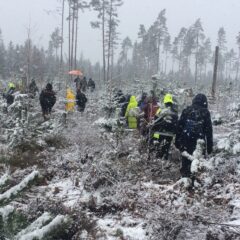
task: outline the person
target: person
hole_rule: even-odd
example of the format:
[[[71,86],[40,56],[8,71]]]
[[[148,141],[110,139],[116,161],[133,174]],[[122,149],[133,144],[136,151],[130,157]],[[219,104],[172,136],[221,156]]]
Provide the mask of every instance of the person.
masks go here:
[[[6,99],[7,103],[8,106],[12,104],[14,101],[14,97],[13,93],[14,93],[16,88],[14,83],[10,82],[8,85],[8,89],[9,88],[6,94],[5,94],[2,96]]]
[[[156,97],[152,96],[150,96],[147,98],[147,102],[143,108],[144,113],[144,117],[147,123],[149,123],[154,119],[155,115],[159,108]]]
[[[83,79],[80,79],[80,86],[81,92],[86,92],[87,84],[87,82],[86,77],[83,77]]]
[[[138,106],[138,104],[135,96],[131,96],[125,113],[125,118],[127,118],[128,127],[131,129],[136,129],[137,127],[137,118],[135,114],[133,109],[137,108]]]
[[[156,157],[161,158],[165,158],[163,159],[168,160],[169,152],[170,147],[174,136],[175,136],[177,127],[178,119],[178,115],[174,108],[174,103],[172,95],[168,93],[164,97],[163,103],[165,108],[161,110],[160,107],[158,110],[151,125],[150,132],[151,130],[151,138],[152,142],[157,140],[158,145]]]
[[[80,88],[80,84],[81,80],[79,76],[77,76],[74,80],[74,81],[76,85],[76,89]]]
[[[203,94],[197,94],[192,101],[192,105],[184,109],[178,122],[175,142],[175,146],[182,152],[186,151],[187,153],[192,154],[196,148],[198,138],[199,139],[203,139],[205,142],[205,154],[207,149],[208,154],[212,153],[213,143],[213,135],[211,117],[210,113],[208,109],[208,104],[207,97]],[[181,173],[182,177],[191,177],[191,161],[185,157],[182,156],[182,164]]]
[[[147,93],[145,92],[143,92],[141,96],[141,98],[138,103],[138,107],[142,110],[143,110],[147,103]]]
[[[75,96],[72,90],[73,89],[68,88],[66,94],[66,102],[67,100],[66,105],[66,111],[68,112],[72,112],[74,111],[75,103]]]
[[[78,110],[81,112],[84,112],[86,105],[86,104],[88,100],[84,93],[82,92],[80,88],[77,90],[76,101],[78,106]]]
[[[121,117],[125,117],[125,115],[130,99],[131,95],[129,95],[127,94],[126,96],[122,95],[119,99],[118,97],[118,103],[121,108],[120,115]]]
[[[42,109],[42,113],[45,121],[48,117],[50,113],[51,115],[52,108],[56,102],[56,95],[54,91],[53,90],[52,84],[49,83],[45,86],[47,87],[43,90],[42,91],[39,98],[41,107]]]
[[[36,96],[36,92],[38,92],[39,91],[35,81],[33,78],[31,82],[29,85],[29,92],[33,98]]]
[[[87,84],[88,89],[92,92],[95,90],[95,82],[91,79],[93,78],[89,78],[89,80]]]

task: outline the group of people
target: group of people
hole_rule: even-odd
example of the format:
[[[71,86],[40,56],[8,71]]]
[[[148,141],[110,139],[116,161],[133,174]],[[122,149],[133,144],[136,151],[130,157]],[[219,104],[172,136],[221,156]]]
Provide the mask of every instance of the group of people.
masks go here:
[[[76,84],[76,96],[70,87],[66,90],[66,101],[65,108],[67,112],[74,111],[76,104],[79,112],[84,112],[86,105],[88,100],[85,93],[88,88],[92,93],[95,89],[95,82],[90,77],[87,82],[86,77],[81,78],[77,77],[74,81]],[[53,87],[51,83],[48,83],[45,88],[41,92],[39,98],[40,104],[42,109],[42,113],[45,120],[49,118],[53,107],[56,102],[56,94],[53,90]],[[9,107],[14,101],[14,94],[16,91],[16,85],[11,81],[8,85],[8,90],[2,95],[5,99]],[[39,90],[36,83],[34,79],[32,79],[28,87],[28,93],[31,98],[35,98]]]
[[[162,158],[168,161],[169,151],[172,143],[175,138],[175,147],[181,152],[185,151],[191,155],[195,151],[198,139],[202,139],[205,143],[205,153],[211,154],[213,147],[213,135],[211,117],[208,108],[208,104],[207,97],[203,94],[197,94],[192,101],[192,105],[185,108],[179,117],[176,101],[170,93],[165,94],[161,102],[152,91],[151,94],[143,93],[139,100],[133,95],[124,95],[120,89],[116,94],[114,98],[121,110],[120,115],[125,118],[130,129],[138,129],[145,139],[149,149],[154,149],[157,158]],[[81,78],[77,77],[74,81],[76,84],[76,96],[69,87],[66,92],[66,112],[74,111],[76,104],[80,112],[84,112],[86,104],[88,100],[85,94],[87,87],[92,91],[95,89],[95,84],[91,77],[87,83],[86,77]],[[56,102],[56,94],[53,90],[52,84],[48,83],[45,88],[41,91],[39,99],[44,119],[48,119],[53,107]],[[191,161],[182,155],[182,164],[181,173],[183,177],[191,177]],[[9,88],[4,97],[6,98],[8,105],[12,104],[14,100],[13,94],[15,90],[15,85],[9,82]],[[38,89],[34,79],[29,86],[29,91],[34,97]]]
[[[81,89],[82,92],[86,92],[87,89],[89,89],[92,93],[95,89],[95,83],[92,78],[89,78],[88,82],[85,76],[82,78],[79,77],[81,76],[76,76],[78,77],[74,79],[75,85],[76,83],[76,87],[77,91],[79,89]]]
[[[86,77],[81,78],[78,76],[74,81],[76,85],[76,96],[74,93],[72,89],[71,88],[67,88],[66,95],[66,99],[65,110],[68,112],[73,112],[75,109],[76,104],[79,112],[84,112],[86,105],[86,104],[88,100],[85,94],[87,87],[92,93],[95,89],[95,82],[90,77],[87,83]],[[41,91],[40,98],[40,102],[44,119],[47,119],[51,112],[52,108],[54,105],[56,101],[56,95],[50,83],[48,83],[45,89]],[[36,89],[33,84],[32,89]]]
[[[203,94],[197,94],[192,101],[192,105],[185,108],[179,117],[177,104],[172,95],[168,93],[164,95],[162,103],[159,103],[158,99],[152,92],[149,96],[144,92],[138,102],[135,96],[124,96],[122,91],[118,91],[115,98],[121,108],[121,116],[125,118],[130,129],[139,129],[140,132],[144,137],[150,149],[155,145],[159,147],[153,149],[156,150],[156,157],[161,158],[168,159],[169,151],[174,138],[175,140],[175,146],[182,153],[185,151],[192,155],[196,148],[198,139],[202,139],[205,143],[205,149],[203,154],[211,154],[213,147],[213,135],[211,117],[208,108],[208,104],[207,97]],[[191,177],[191,161],[182,155],[182,166],[180,170],[182,177]],[[160,107],[161,104],[164,107]]]

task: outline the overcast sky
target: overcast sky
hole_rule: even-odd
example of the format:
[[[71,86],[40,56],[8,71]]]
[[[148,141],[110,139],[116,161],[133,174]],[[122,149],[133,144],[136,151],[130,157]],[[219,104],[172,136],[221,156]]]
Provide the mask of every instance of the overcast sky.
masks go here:
[[[201,18],[206,35],[210,37],[215,46],[218,29],[223,26],[227,33],[227,38],[229,47],[234,47],[236,35],[240,32],[240,0],[125,0],[123,6],[119,9],[120,24],[119,29],[121,39],[128,35],[134,42],[137,38],[137,34],[140,24],[144,24],[148,28],[156,18],[158,14],[162,9],[166,8],[167,23],[171,36],[175,37],[178,33],[181,27],[188,27],[195,22],[197,18]],[[55,11],[60,5],[59,1],[55,0],[0,0],[0,27],[2,30],[3,37],[6,44],[11,40],[15,43],[21,43],[26,39],[27,35],[26,29],[30,22],[32,27],[32,37],[36,45],[48,47],[49,36],[56,26],[60,26],[60,17],[56,14],[48,14],[48,11]],[[99,31],[91,29],[89,22],[95,19],[95,13],[87,11],[81,14],[79,25],[79,48],[86,58],[90,58],[93,62],[101,60],[101,39]],[[67,44],[67,39],[64,40]]]

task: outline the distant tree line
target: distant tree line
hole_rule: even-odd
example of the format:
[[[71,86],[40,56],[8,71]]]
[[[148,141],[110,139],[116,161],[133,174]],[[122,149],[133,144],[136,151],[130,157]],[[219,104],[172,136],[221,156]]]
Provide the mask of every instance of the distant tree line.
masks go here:
[[[58,0],[61,4],[61,27],[57,27],[50,36],[48,47],[47,49],[42,48],[35,45],[31,38],[30,29],[25,43],[14,45],[11,41],[6,47],[0,30],[0,76],[3,80],[15,77],[35,78],[41,81],[53,81],[56,75],[59,79],[70,70],[75,69],[79,69],[97,79],[110,90],[110,96],[113,84],[120,86],[138,79],[146,81],[151,78],[152,75],[157,74],[163,78],[184,83],[188,82],[199,85],[211,82],[214,59],[214,53],[210,38],[205,35],[201,19],[197,19],[194,23],[187,28],[182,27],[176,37],[172,37],[169,32],[167,26],[166,9],[162,9],[151,26],[147,29],[142,23],[139,27],[137,40],[133,42],[128,36],[120,41],[120,35],[118,31],[119,22],[118,9],[123,5],[123,0],[91,0],[87,1],[79,0]],[[102,42],[102,64],[98,63],[93,65],[89,60],[78,54],[78,28],[82,27],[78,22],[80,13],[88,9],[93,9],[97,14],[97,19],[88,20],[92,27],[100,30]],[[236,37],[237,52],[232,48],[228,50],[225,30],[222,26],[217,33],[217,43],[219,47],[219,63],[218,76],[219,80],[227,83],[234,82],[238,82],[239,78],[240,52],[240,32]],[[63,54],[64,44],[68,47],[68,54]],[[66,21],[67,29],[63,29]],[[64,37],[67,32],[68,38]]]

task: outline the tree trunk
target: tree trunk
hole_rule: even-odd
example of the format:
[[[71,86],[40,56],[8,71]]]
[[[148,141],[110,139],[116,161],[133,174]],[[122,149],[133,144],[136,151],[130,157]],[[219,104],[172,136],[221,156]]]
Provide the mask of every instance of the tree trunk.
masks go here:
[[[76,5],[74,0],[73,4],[72,17],[72,36],[71,40],[72,38],[71,53],[71,69],[73,69],[73,65],[74,53],[74,44],[75,34],[74,36],[75,32],[75,9]]]
[[[165,62],[165,70],[164,71],[166,76],[167,69],[167,65],[168,55],[168,51],[166,51]]]
[[[197,34],[197,44],[196,48],[195,61],[195,86],[197,82],[198,72],[198,49],[199,41],[199,37]]]
[[[76,17],[76,23],[75,38],[75,49],[74,64],[74,68],[77,69],[77,48],[78,44],[77,46],[78,36],[78,21],[79,13],[78,2],[77,0],[77,4]]]
[[[111,1],[110,5],[109,20],[109,26],[108,41],[108,48],[107,63],[107,82],[109,82],[110,72],[110,61],[111,49],[112,33],[112,0]]]
[[[63,41],[64,25],[64,12],[65,4],[65,0],[62,0],[62,12],[61,27],[61,44],[60,48],[61,46],[60,61],[60,72],[62,76],[63,71],[62,67],[63,69]]]
[[[103,78],[105,84],[106,82],[106,59],[105,44],[105,5],[104,0],[102,0],[103,7],[102,22],[102,40],[103,56]]]
[[[239,70],[240,56],[240,47],[239,49],[239,53],[237,65],[236,76],[235,78],[236,84],[238,80]]]
[[[68,28],[69,32],[68,34],[69,36],[69,47],[68,51],[69,59],[69,71],[71,71],[71,1],[69,1],[69,22],[68,26],[69,30]],[[69,77],[70,79],[70,74]]]
[[[217,46],[215,50],[215,56],[214,71],[213,75],[212,90],[212,97],[215,98],[216,88],[217,75],[218,65],[219,51],[219,47]]]

